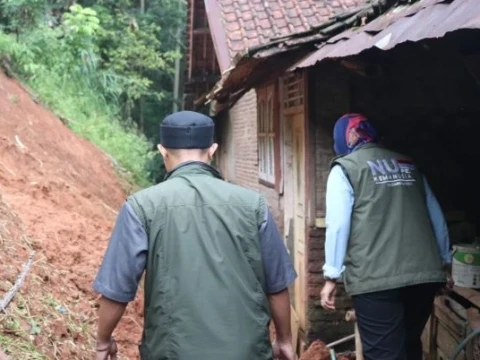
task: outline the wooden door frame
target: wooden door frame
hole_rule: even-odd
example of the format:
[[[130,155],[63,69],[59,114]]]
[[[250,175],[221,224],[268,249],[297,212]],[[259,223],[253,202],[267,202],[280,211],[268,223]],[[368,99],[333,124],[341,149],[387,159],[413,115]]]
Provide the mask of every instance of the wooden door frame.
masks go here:
[[[293,118],[299,115],[302,115],[303,145],[303,182],[304,189],[303,193],[304,213],[304,224],[303,222],[305,247],[303,258],[303,269],[302,273],[304,282],[303,297],[304,303],[302,307],[303,314],[300,314],[299,305],[295,298],[297,295],[293,293],[295,314],[297,319],[303,316],[304,322],[301,327],[297,322],[298,340],[298,354],[301,355],[305,346],[305,336],[308,325],[308,256],[308,248],[309,222],[311,218],[310,182],[311,170],[306,166],[309,162],[311,158],[311,146],[309,146],[310,137],[308,133],[310,124],[307,111],[307,105],[309,101],[307,90],[308,79],[306,70],[301,73],[302,78],[303,104],[286,108],[285,103],[285,94],[283,85],[280,87],[282,129],[283,133],[282,139],[282,143],[284,143],[282,164],[284,165],[283,177],[285,177],[284,181],[285,219],[284,223],[286,234],[293,238],[292,255],[296,266],[298,256],[295,251],[297,251],[294,226],[290,227],[290,221],[293,222],[296,210],[286,212],[288,207],[294,208],[296,197],[293,170],[295,151],[293,142],[294,130]],[[300,280],[297,278],[296,283]]]
[[[300,328],[305,330],[308,321],[307,316],[307,263],[308,263],[306,231],[307,226],[306,222],[307,214],[306,193],[305,189],[306,173],[305,165],[306,155],[305,138],[306,134],[305,127],[305,118],[304,113],[299,112],[291,116],[292,124],[292,153],[293,159],[292,163],[293,167],[293,195],[294,207],[293,211],[294,221],[294,253],[295,267],[299,273],[299,277],[295,288],[295,302],[297,314],[300,324]],[[298,216],[299,204],[301,204],[301,214],[302,220],[298,220]],[[301,199],[297,198],[299,194],[303,197]],[[302,245],[298,240],[302,239]]]

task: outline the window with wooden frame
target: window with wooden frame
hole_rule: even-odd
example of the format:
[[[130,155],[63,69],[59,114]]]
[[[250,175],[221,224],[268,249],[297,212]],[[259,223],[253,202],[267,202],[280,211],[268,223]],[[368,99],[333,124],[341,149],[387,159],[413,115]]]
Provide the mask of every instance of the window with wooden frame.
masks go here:
[[[260,182],[268,186],[277,187],[279,183],[280,171],[280,136],[279,115],[277,89],[276,84],[270,84],[257,90],[258,112],[258,117],[257,121],[258,127],[258,155],[259,177]]]
[[[304,112],[304,100],[305,96],[304,85],[304,73],[302,72],[297,73],[293,72],[289,72],[285,75],[284,75],[282,83],[283,87],[282,91],[283,95],[283,105],[285,110],[290,113],[295,112]]]

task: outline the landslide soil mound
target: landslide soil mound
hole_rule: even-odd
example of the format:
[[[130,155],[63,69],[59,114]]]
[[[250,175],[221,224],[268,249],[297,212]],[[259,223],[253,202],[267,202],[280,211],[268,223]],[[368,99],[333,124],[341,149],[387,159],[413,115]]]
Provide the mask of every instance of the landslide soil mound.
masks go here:
[[[49,111],[41,107],[18,82],[0,73],[0,300],[15,281],[31,248],[36,251],[34,264],[26,282],[5,313],[0,315],[0,347],[14,359],[92,359],[92,333],[96,319],[96,295],[92,290],[91,285],[103,255],[117,212],[126,195],[109,157],[95,146],[71,131]],[[141,330],[142,305],[139,299],[131,305],[117,333],[122,359],[136,359]]]
[[[315,340],[310,346],[302,355],[299,360],[331,360],[330,352],[325,343],[318,340]],[[337,360],[353,360],[356,358],[353,356],[337,355]]]

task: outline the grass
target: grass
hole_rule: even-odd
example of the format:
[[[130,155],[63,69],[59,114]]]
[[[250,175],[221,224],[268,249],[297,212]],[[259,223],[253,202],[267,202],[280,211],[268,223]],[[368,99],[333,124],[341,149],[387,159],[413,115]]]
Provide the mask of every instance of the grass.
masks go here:
[[[43,271],[37,267],[43,267],[52,275],[56,272],[42,261],[37,266],[36,272],[29,274],[27,289],[23,288],[8,307],[6,313],[0,314],[0,348],[14,359],[37,360],[74,358],[80,360],[88,359],[92,357],[91,349],[93,349],[94,338],[91,331],[92,319],[81,313],[75,311],[67,305],[59,300],[52,294],[43,290],[44,282],[37,273]]]
[[[93,305],[83,303],[83,308],[77,305],[82,300],[79,295],[72,296],[75,292],[75,287],[64,280],[65,274],[53,268],[38,251],[35,257],[35,262],[27,275],[26,280],[4,312],[0,312],[0,349],[14,360],[74,359],[79,360],[91,359],[94,340],[93,332],[95,316],[91,316]],[[0,272],[3,276],[0,280],[0,300],[12,288],[23,264],[32,248],[36,246],[25,236],[23,224],[17,215],[0,199],[0,250],[3,255],[0,259]],[[68,300],[68,305],[59,299]],[[51,289],[56,289],[54,294]]]
[[[53,74],[46,73],[37,76],[30,81],[26,80],[27,85],[38,95],[44,104],[67,121],[68,126],[74,131],[87,139],[112,156],[121,171],[130,181],[142,186],[147,186],[151,183],[146,170],[147,163],[153,155],[150,149],[151,145],[145,137],[137,132],[135,128],[127,128],[120,123],[114,107],[106,102],[94,89],[89,87],[87,82],[72,75],[69,81],[60,82]]]
[[[16,42],[15,37],[4,33],[0,31],[0,53],[3,62],[11,63],[11,67],[15,70],[22,82],[28,86],[39,100],[43,104],[67,122],[70,128],[96,145],[112,157],[122,176],[126,176],[129,182],[145,187],[152,184],[147,167],[153,156],[152,145],[134,126],[126,126],[120,122],[120,110],[118,104],[112,99],[107,100],[101,89],[98,78],[102,76],[101,72],[85,73],[76,67],[70,68],[61,66],[64,54],[61,48],[55,47],[55,38],[48,34],[48,30],[42,29],[23,36],[24,42],[20,43]],[[10,100],[13,104],[17,100],[11,96]]]
[[[110,155],[119,173],[131,183],[144,187],[151,183],[146,168],[153,155],[150,143],[134,129],[125,127],[120,123],[118,114],[119,110],[113,103],[106,101],[92,85],[77,72],[60,73],[55,69],[41,63],[43,57],[34,55],[31,50],[39,47],[34,42],[35,38],[29,43],[16,43],[15,38],[0,32],[0,56],[6,55],[13,61],[12,66],[22,80],[38,97],[42,103],[66,121],[70,128],[96,145]],[[5,313],[0,313],[0,348],[14,359],[30,360],[63,359],[87,360],[93,357],[92,349],[94,344],[92,306],[85,310],[80,303],[80,299],[71,299],[71,292],[78,292],[63,280],[64,275],[49,265],[45,258],[37,258],[23,286],[8,307]],[[15,270],[20,267],[30,245],[20,229],[11,225],[18,220],[8,214],[0,200],[0,251],[4,254],[0,258],[0,272],[9,271],[11,278],[0,278],[0,296],[14,284]],[[40,53],[61,60],[61,56],[40,46]],[[46,282],[55,279],[56,285],[47,286]],[[13,103],[19,100],[10,95],[9,100]],[[53,288],[57,291],[57,295],[48,291]]]

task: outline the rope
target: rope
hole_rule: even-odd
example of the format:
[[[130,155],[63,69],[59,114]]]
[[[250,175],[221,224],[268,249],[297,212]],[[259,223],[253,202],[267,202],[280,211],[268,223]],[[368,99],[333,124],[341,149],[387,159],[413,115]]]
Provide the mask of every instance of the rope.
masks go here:
[[[460,353],[466,346],[471,340],[480,334],[480,328],[478,328],[466,337],[457,347],[454,353],[450,359],[451,360],[456,360],[456,359]]]

